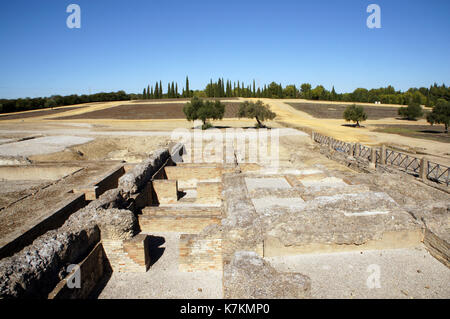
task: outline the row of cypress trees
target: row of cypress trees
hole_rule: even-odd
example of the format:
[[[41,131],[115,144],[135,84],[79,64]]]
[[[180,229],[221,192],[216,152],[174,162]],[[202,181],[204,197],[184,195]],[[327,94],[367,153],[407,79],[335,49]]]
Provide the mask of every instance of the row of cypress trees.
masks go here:
[[[304,83],[297,87],[294,85],[288,85],[283,88],[282,85],[275,82],[265,85],[261,88],[256,86],[255,79],[252,84],[246,85],[241,81],[234,82],[220,78],[215,82],[211,80],[206,86],[204,90],[198,90],[194,92],[189,86],[189,78],[186,76],[186,84],[181,94],[178,91],[178,85],[174,82],[169,83],[167,87],[167,92],[163,94],[162,81],[156,82],[155,86],[149,86],[144,89],[142,97],[146,99],[177,98],[191,98],[195,95],[199,97],[215,97],[220,98],[243,97],[247,98],[251,97],[258,98],[299,98],[328,101],[365,102],[373,103],[377,101],[389,104],[408,104],[412,101],[419,104],[429,106],[434,106],[439,98],[450,101],[450,88],[443,84],[439,87],[436,83],[428,88],[423,87],[419,88],[411,88],[405,92],[397,91],[390,85],[384,88],[372,89],[358,88],[350,93],[337,93],[333,85],[331,92],[321,85],[317,85],[314,89],[309,83]]]
[[[265,97],[271,97],[275,96],[279,97],[283,97],[283,89],[281,84],[272,83],[268,86],[264,85],[263,89],[260,88],[256,89],[255,79],[252,83],[254,84],[245,86],[244,82],[237,81],[232,83],[229,79],[225,82],[223,78],[219,78],[217,82],[213,82],[211,79],[209,84],[205,87],[204,94],[205,97]],[[143,89],[142,98],[145,99],[180,98],[189,98],[193,96],[194,92],[190,90],[188,77],[186,77],[186,85],[181,94],[178,91],[178,84],[174,82],[168,83],[167,89],[166,93],[163,94],[162,81],[156,82],[154,86],[149,85]]]
[[[166,93],[163,93],[163,88],[162,81],[156,82],[154,86],[149,85],[143,89],[142,98],[145,99],[151,99],[174,98],[181,98],[179,97],[189,98],[193,96],[193,94],[189,88],[189,80],[186,76],[186,86],[183,88],[181,96],[179,93],[178,84],[173,81],[167,85],[167,89]]]
[[[219,78],[218,81],[213,83],[211,79],[210,82],[205,89],[205,93],[207,97],[244,97],[248,98],[252,97],[257,98],[267,98],[276,97],[283,98],[285,94],[283,93],[283,89],[282,85],[277,83],[273,82],[269,85],[265,85],[262,89],[260,87],[256,88],[256,84],[254,79],[252,84],[246,86],[243,82],[237,81],[232,83],[229,79],[225,82],[223,78]],[[295,88],[296,92],[298,90]]]

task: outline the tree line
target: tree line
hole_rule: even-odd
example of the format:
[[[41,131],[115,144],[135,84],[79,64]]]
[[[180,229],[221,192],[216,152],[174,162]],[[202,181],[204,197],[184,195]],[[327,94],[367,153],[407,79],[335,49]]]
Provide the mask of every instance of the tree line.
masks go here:
[[[162,81],[156,82],[155,85],[149,85],[143,89],[143,92],[140,98],[145,100],[150,99],[176,98],[189,98],[194,96],[193,92],[189,89],[189,80],[186,76],[186,82],[181,94],[179,93],[178,84],[173,81],[167,85],[167,90],[165,94],[163,92],[163,86]]]
[[[9,99],[0,99],[0,113],[6,113],[31,110],[44,108],[48,108],[94,102],[117,101],[128,100],[139,97],[135,94],[128,94],[124,91],[116,91],[118,92],[103,93],[99,93],[88,95],[69,95],[67,96],[55,95],[48,97],[29,98]]]
[[[178,84],[174,81],[170,82],[164,91],[162,81],[158,81],[153,85],[147,85],[143,90],[142,94],[128,94],[123,91],[85,95],[71,95],[65,96],[55,95],[48,97],[9,99],[0,99],[0,113],[5,113],[85,103],[127,100],[148,99],[179,98],[205,97],[226,98],[238,97],[251,98],[300,98],[314,100],[352,102],[360,102],[408,105],[414,103],[431,107],[435,106],[440,98],[450,102],[450,88],[443,84],[439,86],[436,83],[429,87],[411,88],[404,92],[396,90],[390,85],[384,88],[371,89],[359,88],[350,93],[337,93],[333,85],[330,91],[320,84],[313,88],[308,82],[297,86],[293,84],[283,87],[280,83],[272,82],[262,87],[256,86],[255,79],[249,84],[242,81],[234,82],[220,78],[214,83],[211,79],[203,90],[191,90],[189,83],[189,78],[187,77],[180,94]]]
[[[154,86],[144,88],[142,98],[147,99],[176,98],[189,98],[194,96],[202,98],[210,97],[221,98],[243,97],[246,98],[300,98],[312,100],[373,103],[378,102],[385,104],[391,104],[408,105],[411,103],[416,103],[430,107],[434,107],[439,99],[444,99],[450,102],[450,88],[443,84],[439,86],[435,83],[429,87],[411,88],[404,92],[397,90],[391,85],[384,88],[371,89],[359,88],[350,93],[337,93],[333,85],[330,91],[321,85],[317,85],[314,89],[310,83],[304,83],[298,86],[294,84],[283,86],[279,83],[273,82],[262,87],[256,86],[255,79],[251,84],[246,84],[242,81],[234,82],[220,78],[214,82],[211,80],[203,90],[190,90],[188,77],[186,77],[186,84],[181,94],[178,93],[178,85],[174,82],[168,85],[167,93],[163,95],[161,81]]]

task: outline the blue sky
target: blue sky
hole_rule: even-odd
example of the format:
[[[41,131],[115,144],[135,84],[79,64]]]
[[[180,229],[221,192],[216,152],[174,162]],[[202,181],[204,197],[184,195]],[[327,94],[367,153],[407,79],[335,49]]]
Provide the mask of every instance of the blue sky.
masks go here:
[[[308,82],[313,85],[322,84],[329,90],[333,84],[338,92],[347,92],[359,87],[373,88],[392,84],[397,89],[405,90],[411,87],[430,86],[433,82],[450,84],[450,1],[378,0],[367,1],[359,0],[324,1],[278,0],[177,1],[135,0],[122,1],[116,0],[46,0],[34,1],[17,0],[0,2],[0,98],[9,98],[92,93],[124,89],[128,92],[140,93],[145,85],[162,79],[164,89],[167,82],[175,79],[182,88],[186,74],[190,79],[191,89],[203,89],[210,79],[221,77],[250,84],[253,79],[260,85],[274,81],[287,85]],[[374,2],[381,7],[381,29],[366,28],[366,7]],[[68,29],[66,8],[71,2],[81,6],[81,29]]]

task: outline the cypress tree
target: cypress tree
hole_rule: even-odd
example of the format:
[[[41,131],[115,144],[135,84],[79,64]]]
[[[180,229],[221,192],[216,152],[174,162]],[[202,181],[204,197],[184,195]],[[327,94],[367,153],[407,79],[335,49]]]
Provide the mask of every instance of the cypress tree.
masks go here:
[[[221,86],[221,97],[225,97],[225,89],[224,80],[222,77]]]
[[[158,83],[157,81],[155,85],[155,89],[154,93],[155,99],[158,99],[159,97],[159,88]]]
[[[143,99],[146,99],[146,88],[144,88],[143,91]]]
[[[252,94],[253,92],[252,96],[255,97],[256,97],[256,87],[255,80],[253,80],[253,90]]]
[[[220,95],[220,91],[221,79],[219,78],[217,83],[215,87],[215,90],[214,97],[219,97]]]
[[[153,85],[151,88],[150,99],[154,99],[154,94]]]
[[[190,93],[189,82],[188,76],[186,76],[186,97],[190,98],[188,97],[190,97]]]
[[[331,98],[333,101],[336,100],[336,94],[334,86],[332,88],[331,94]]]
[[[178,85],[176,82],[175,87],[175,97],[178,98]]]
[[[159,98],[162,99],[163,97],[163,95],[162,82],[160,79],[159,92]]]
[[[212,81],[212,79],[210,79],[210,88],[209,97],[214,97],[214,85]]]

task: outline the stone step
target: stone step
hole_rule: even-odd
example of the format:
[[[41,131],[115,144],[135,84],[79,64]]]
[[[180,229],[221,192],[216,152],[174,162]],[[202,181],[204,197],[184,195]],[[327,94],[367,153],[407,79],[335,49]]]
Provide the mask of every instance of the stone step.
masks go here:
[[[222,217],[222,211],[221,207],[198,207],[189,205],[189,206],[176,205],[169,207],[158,207],[160,206],[152,207],[147,207],[142,210],[142,216],[165,217],[201,217],[209,216],[214,217]]]
[[[187,234],[196,234],[201,232],[206,227],[213,224],[219,224],[221,221],[221,217],[212,215],[196,216],[183,215],[175,216],[171,215],[163,216],[139,215],[139,222],[141,231],[146,233],[165,232],[179,232]]]

